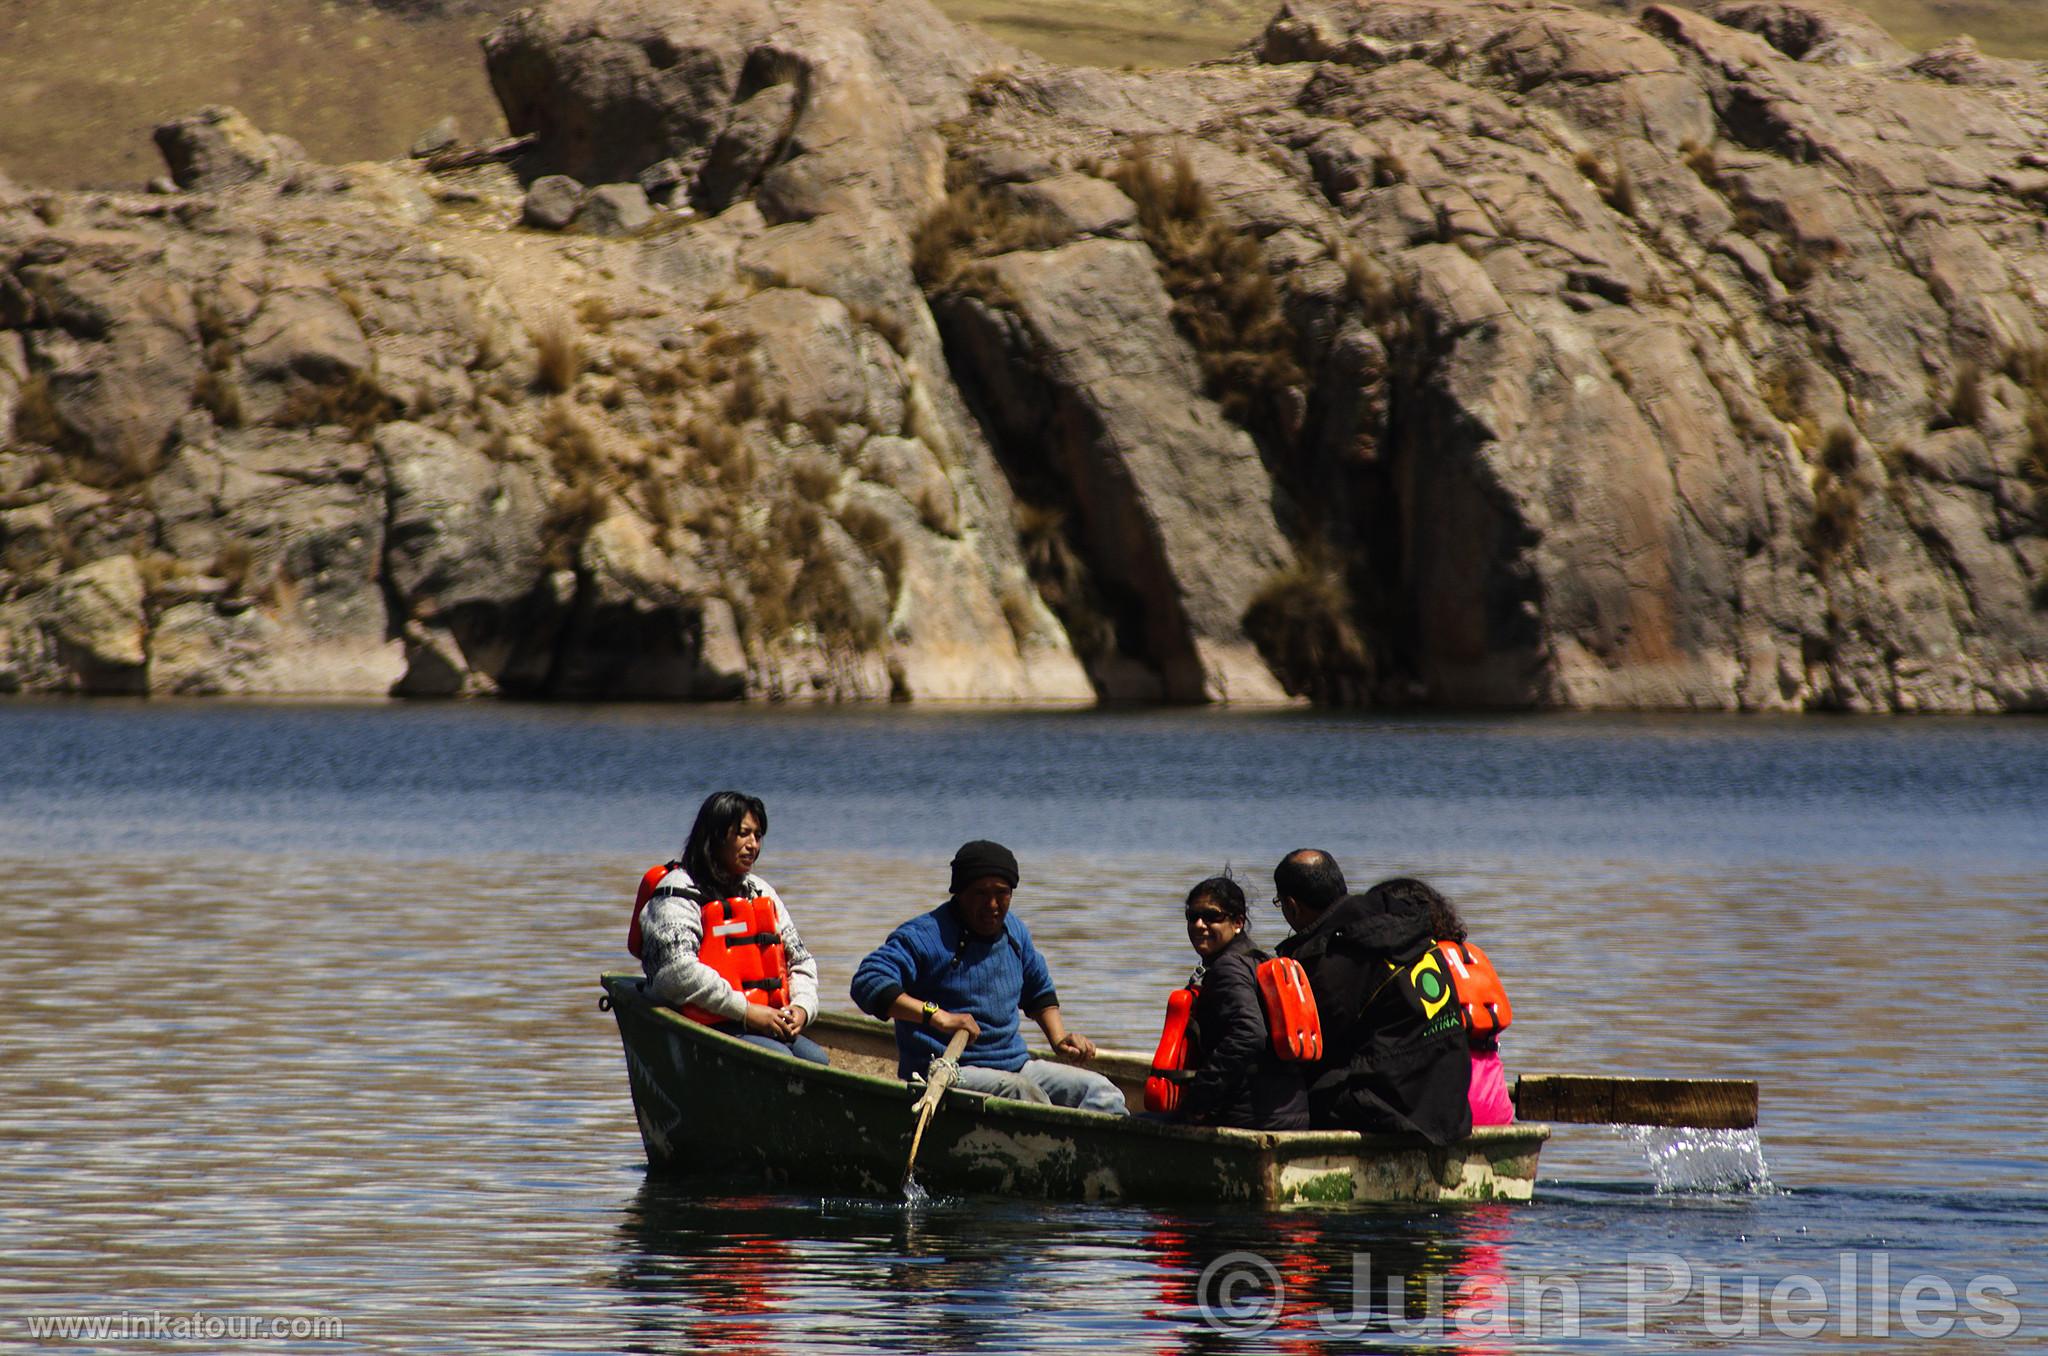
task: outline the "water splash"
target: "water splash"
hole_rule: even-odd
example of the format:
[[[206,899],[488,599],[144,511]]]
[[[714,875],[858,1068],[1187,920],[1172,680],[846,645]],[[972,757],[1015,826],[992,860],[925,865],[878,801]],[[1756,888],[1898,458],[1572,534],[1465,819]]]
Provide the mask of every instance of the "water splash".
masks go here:
[[[1616,1133],[1643,1149],[1660,1193],[1704,1193],[1739,1192],[1766,1196],[1775,1192],[1757,1130],[1670,1129],[1642,1126],[1615,1126]]]
[[[900,1197],[882,1195],[874,1197],[823,1197],[818,1201],[821,1212],[827,1214],[899,1215],[913,1213],[925,1214],[950,1209],[963,1203],[961,1197],[932,1195],[913,1174],[904,1185]]]

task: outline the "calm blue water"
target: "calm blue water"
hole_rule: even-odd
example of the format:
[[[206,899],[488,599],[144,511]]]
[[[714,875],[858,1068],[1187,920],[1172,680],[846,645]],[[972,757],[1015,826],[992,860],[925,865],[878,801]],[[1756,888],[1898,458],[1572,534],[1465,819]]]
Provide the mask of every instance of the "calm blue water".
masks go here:
[[[1209,712],[1071,714],[15,703],[0,710],[0,1343],[36,1347],[28,1321],[129,1314],[338,1322],[338,1340],[73,1340],[64,1350],[1260,1351],[2039,1347],[2048,1328],[2048,1045],[2033,1015],[2048,984],[2048,723],[1575,717],[1402,719]],[[1768,1186],[1743,1178],[1757,1146],[1671,1155],[1597,1127],[1559,1128],[1531,1206],[1263,1214],[1015,1204],[696,1195],[646,1178],[614,1032],[595,1006],[594,974],[620,965],[629,888],[645,863],[670,854],[704,792],[731,783],[767,797],[772,821],[761,868],[786,894],[839,1007],[850,968],[896,921],[937,901],[951,849],[968,836],[1001,837],[1024,859],[1018,906],[1051,959],[1071,1024],[1110,1046],[1150,1046],[1163,998],[1192,962],[1177,922],[1179,892],[1227,860],[1264,900],[1270,863],[1297,845],[1329,847],[1359,886],[1396,871],[1427,874],[1458,901],[1516,996],[1509,1069],[1757,1077]]]
[[[1021,850],[1078,853],[1239,847],[1261,866],[1281,842],[1345,841],[1383,858],[1565,861],[1620,858],[1664,865],[1780,862],[2039,870],[2048,858],[2048,721],[1891,721],[1580,716],[1452,719],[1362,719],[1290,713],[980,714],[471,706],[340,707],[14,704],[0,709],[0,851],[209,850],[449,858],[481,852],[645,852],[680,835],[706,786],[742,785],[769,799],[778,851],[861,849],[910,858],[946,851],[977,832],[997,832]]]

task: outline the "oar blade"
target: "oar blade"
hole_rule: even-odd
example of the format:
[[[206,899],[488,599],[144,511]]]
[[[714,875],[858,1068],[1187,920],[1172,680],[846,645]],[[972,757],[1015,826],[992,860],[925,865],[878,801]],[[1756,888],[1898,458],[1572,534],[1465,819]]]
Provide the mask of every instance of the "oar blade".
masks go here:
[[[1757,1126],[1760,1089],[1755,1081],[1732,1079],[1629,1078],[1576,1075],[1523,1075],[1516,1081],[1514,1097],[1518,1119],[1591,1124],[1624,1124],[1674,1128],[1747,1129]]]

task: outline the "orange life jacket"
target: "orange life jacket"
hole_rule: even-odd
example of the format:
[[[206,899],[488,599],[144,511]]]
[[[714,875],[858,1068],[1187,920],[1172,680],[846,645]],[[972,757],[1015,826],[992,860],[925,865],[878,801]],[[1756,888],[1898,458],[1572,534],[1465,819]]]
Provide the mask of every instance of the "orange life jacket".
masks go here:
[[[1304,969],[1299,962],[1289,957],[1275,957],[1258,965],[1255,972],[1274,1052],[1282,1061],[1313,1062],[1322,1059],[1323,1045],[1318,1009]]]
[[[1255,972],[1273,1051],[1281,1060],[1310,1062],[1321,1059],[1323,1047],[1318,1010],[1303,967],[1290,957],[1275,957],[1257,965]],[[1146,1110],[1167,1113],[1179,1109],[1182,1085],[1172,1076],[1185,1071],[1190,1053],[1187,1029],[1200,986],[1190,986],[1171,991],[1165,1023],[1146,1084]]]
[[[677,860],[651,866],[644,874],[636,891],[629,928],[627,944],[629,953],[637,959],[641,956],[643,943],[641,923],[642,912],[662,879],[679,865]]]
[[[1185,1070],[1189,1051],[1187,1028],[1199,989],[1192,987],[1183,987],[1170,992],[1164,1027],[1145,1086],[1145,1106],[1148,1112],[1169,1113],[1179,1110],[1183,1088],[1171,1075]]]
[[[774,899],[763,894],[752,899],[736,898],[701,903],[703,934],[697,958],[717,972],[750,1002],[772,1007],[787,1005],[790,972],[777,925]],[[680,864],[670,862],[649,867],[639,882],[629,929],[628,952],[641,957],[644,941],[641,920],[646,905],[657,897],[681,895],[681,891],[661,891],[659,882]],[[692,1006],[683,1008],[684,1015],[709,1026],[728,1020],[706,1010]]]
[[[1471,943],[1439,940],[1435,947],[1454,976],[1456,989],[1463,1004],[1464,1025],[1472,1037],[1492,1037],[1507,1028],[1512,1020],[1511,1004],[1496,970],[1480,948]]]
[[[698,959],[719,973],[751,1003],[772,1007],[785,1007],[789,997],[789,967],[777,926],[775,900],[766,894],[749,899],[736,897],[702,904],[703,937],[698,949]],[[684,1015],[709,1026],[730,1020],[692,1005],[682,1009]]]

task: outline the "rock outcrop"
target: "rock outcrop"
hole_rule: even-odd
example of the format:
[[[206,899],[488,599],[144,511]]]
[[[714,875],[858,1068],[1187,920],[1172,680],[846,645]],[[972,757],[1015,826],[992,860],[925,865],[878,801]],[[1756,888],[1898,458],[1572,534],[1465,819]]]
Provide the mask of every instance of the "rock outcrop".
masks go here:
[[[0,623],[0,687],[40,690],[1008,700],[1342,701],[1699,709],[2010,710],[2048,706],[2048,104],[2041,67],[1987,58],[1964,40],[1920,55],[1828,0],[1733,0],[1617,18],[1543,0],[1292,0],[1238,59],[1148,74],[1053,67],[947,22],[916,0],[555,0],[494,32],[486,59],[513,133],[538,139],[515,170],[315,165],[221,109],[160,131],[178,194],[0,193]]]

